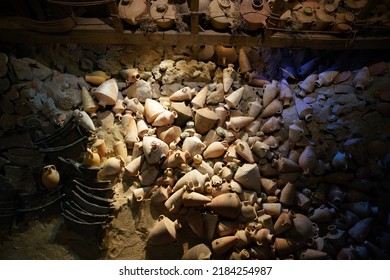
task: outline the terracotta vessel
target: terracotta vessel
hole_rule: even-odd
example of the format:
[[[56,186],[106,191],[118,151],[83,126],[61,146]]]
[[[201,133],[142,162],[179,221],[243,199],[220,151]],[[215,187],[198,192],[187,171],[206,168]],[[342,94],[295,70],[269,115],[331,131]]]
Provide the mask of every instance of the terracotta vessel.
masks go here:
[[[131,160],[125,167],[125,174],[128,176],[138,176],[139,174],[139,172],[144,161],[144,156],[142,155],[143,156],[139,156]]]
[[[215,239],[211,242],[212,250],[214,255],[215,254],[217,256],[223,255],[225,253],[233,247],[237,241],[238,237],[234,235],[232,236],[226,236]]]
[[[236,90],[231,93],[226,97],[225,98],[225,102],[228,108],[229,109],[234,108],[232,109],[237,109],[243,95],[244,91],[244,87],[240,87],[240,88]]]
[[[280,88],[279,87],[279,82],[275,80],[273,80],[272,83],[264,85],[263,101],[263,105],[265,109],[277,96],[278,96]]]
[[[281,114],[283,110],[283,103],[280,101],[276,99],[275,99],[266,107],[265,107],[263,111],[260,115],[261,118],[267,118],[277,114]]]
[[[316,166],[318,160],[317,159],[313,146],[306,146],[302,153],[300,154],[299,159],[299,164],[303,171],[303,174],[306,175],[311,175],[312,172]]]
[[[212,254],[210,249],[203,243],[199,243],[201,244],[196,245],[183,254],[182,259],[183,260],[210,260]]]
[[[129,147],[130,148],[132,148],[133,147],[135,143],[139,142],[140,140],[138,136],[138,131],[137,124],[135,120],[131,115],[127,115],[126,117],[128,124],[127,123],[128,126],[126,130],[125,138],[124,140]]]
[[[203,135],[213,128],[218,121],[218,116],[213,109],[209,107],[207,107],[200,109],[196,110],[195,117],[195,126],[196,132]]]
[[[263,133],[268,134],[273,133],[281,129],[281,124],[282,126],[283,122],[282,118],[272,116],[272,117],[265,122],[261,127],[260,129]]]
[[[317,87],[328,86],[330,86],[337,76],[338,76],[339,72],[340,71],[332,70],[326,70],[328,71],[321,72],[318,76],[318,78],[316,82],[315,83]]]
[[[173,190],[174,192],[180,189],[185,187],[188,189],[192,189],[193,191],[197,191],[200,193],[202,193],[204,189],[205,183],[210,179],[208,175],[209,174],[203,174],[198,171],[199,170],[193,169],[177,180],[176,184],[174,185]]]
[[[126,143],[123,141],[117,141],[114,145],[113,147],[114,153],[116,156],[120,156],[121,157],[126,161],[128,156],[128,153]]]
[[[349,229],[348,233],[352,238],[358,242],[363,242],[366,238],[370,232],[374,219],[373,217],[369,217],[362,220],[357,223],[351,228]]]
[[[184,139],[183,143],[182,148],[183,151],[187,152],[193,157],[198,154],[201,155],[206,148],[206,146],[198,137],[192,136],[193,137],[188,137]]]
[[[279,95],[279,100],[283,102],[283,106],[287,108],[290,104],[293,98],[292,92],[290,86],[286,80],[284,79],[282,79],[279,83],[280,92]]]
[[[251,163],[246,163],[244,164],[238,168],[234,176],[234,180],[242,185],[245,189],[252,190],[258,192],[260,192],[261,186],[260,176],[260,172],[258,167],[256,163],[250,164]]]
[[[147,99],[146,99],[144,107],[144,115],[148,123],[152,124],[157,117],[157,116],[166,111],[162,104],[155,100],[149,98]]]
[[[371,78],[370,73],[368,67],[364,67],[358,71],[355,76],[352,82],[353,86],[358,90],[365,90],[371,83],[373,79]]]
[[[141,79],[141,74],[140,76],[139,69],[137,68],[130,68],[123,71],[126,73],[126,78],[125,76],[126,83],[131,84],[135,83],[136,82]],[[145,1],[143,0],[135,0],[138,1]]]
[[[239,9],[241,15],[246,22],[246,28],[251,31],[266,27],[266,22],[271,10],[269,6],[267,1],[259,0],[245,0],[241,2]]]
[[[290,182],[286,184],[281,191],[279,201],[283,204],[289,206],[293,206],[296,202],[295,198],[296,190],[295,186],[291,183]]]
[[[141,187],[134,189],[132,193],[133,197],[134,200],[135,198],[135,201],[140,202],[149,197],[151,191],[153,187],[149,186],[147,187]]]
[[[171,142],[178,143],[180,140],[180,136],[182,132],[181,128],[178,126],[165,126],[157,128],[157,134],[158,138],[165,142],[165,143],[169,145]]]
[[[236,132],[253,122],[254,118],[253,117],[241,116],[233,117],[231,116],[229,120],[225,122],[226,126],[227,129],[231,129]]]
[[[173,123],[177,117],[178,116],[176,111],[173,111],[165,110],[158,115],[152,123],[152,126],[168,126],[172,124],[174,124]]]
[[[86,82],[88,82],[94,85],[99,85],[111,78],[111,74],[98,70],[100,71],[96,71],[86,74],[84,78]]]
[[[98,106],[91,95],[85,87],[82,87],[82,109],[89,114],[91,118],[96,117],[96,112],[98,108]]]
[[[114,107],[113,106],[112,110],[115,114],[115,117],[119,119],[121,119],[122,115],[125,111],[126,110],[126,106],[123,101],[123,99],[117,99],[117,100]]]
[[[274,238],[274,236],[269,229],[265,228],[262,228],[252,234],[252,239],[258,244],[263,246],[267,246],[273,242]]]
[[[215,213],[223,217],[225,217],[231,219],[236,219],[240,215],[241,207],[241,202],[237,194],[233,193],[225,193],[217,196],[212,199],[212,201],[206,204],[206,207],[213,211]]]
[[[203,206],[208,203],[211,202],[211,198],[208,197],[202,194],[195,192],[184,192],[183,196],[182,197],[183,201],[183,205],[187,207],[196,207]]]
[[[103,176],[109,176],[114,175],[120,172],[122,172],[121,171],[125,164],[124,160],[119,156],[115,156],[117,157],[111,157],[104,162],[102,167],[100,171],[98,172]]]
[[[142,147],[145,157],[146,161],[150,164],[157,164],[161,159],[167,155],[169,151],[169,147],[166,143],[159,139],[155,137],[149,136],[144,136],[143,139],[142,143]]]
[[[176,191],[174,191],[170,197],[166,200],[164,204],[167,209],[170,213],[178,213],[180,210],[182,206],[183,202],[182,197],[185,191],[186,191],[185,188],[181,188]]]
[[[238,59],[239,63],[239,67],[238,71],[241,75],[245,75],[248,72],[252,71],[252,67],[249,59],[245,50],[246,49],[240,48],[239,51]]]
[[[235,149],[238,155],[239,154],[246,162],[250,163],[254,163],[255,161],[253,154],[249,145],[246,141],[243,141],[239,140],[237,144],[236,142],[236,147]]]
[[[216,142],[212,143],[205,149],[203,153],[203,157],[206,159],[213,158],[217,158],[223,156],[228,148],[228,143],[225,141],[221,141],[223,142]]]
[[[205,61],[210,61],[213,57],[215,53],[215,47],[212,45],[201,45],[193,48],[193,51],[195,56],[198,60]]]
[[[176,168],[184,164],[185,164],[189,163],[191,156],[188,152],[185,152],[178,150],[173,151],[171,150],[168,155],[162,166],[162,168]]]
[[[166,217],[162,215],[158,218],[158,220],[157,224],[153,227],[149,234],[148,238],[147,243],[151,245],[163,245],[171,243],[175,241],[176,239],[176,234],[177,230],[181,228],[181,227],[177,220],[173,221]]]
[[[312,116],[313,108],[313,107],[306,103],[301,99],[297,97],[294,97],[295,107],[300,118],[301,119],[305,119],[303,120],[309,121],[312,119],[313,115]]]
[[[116,81],[117,80],[113,78],[106,81],[101,84],[97,88],[93,88],[91,91],[94,96],[99,100],[99,105],[103,107],[107,105],[115,105],[118,98],[118,86]]]
[[[293,227],[294,225],[293,220],[295,213],[290,211],[288,212],[282,212],[277,219],[274,224],[274,234],[277,235],[281,234],[287,231]]]
[[[84,111],[80,111],[79,109],[75,109],[73,112],[73,115],[80,125],[81,126],[88,131],[95,131],[96,129],[94,124],[90,116]]]
[[[278,171],[281,173],[290,173],[301,172],[301,169],[299,165],[293,161],[288,159],[289,158],[281,158],[275,161]]]
[[[235,79],[236,75],[236,71],[233,64],[228,64],[227,68],[224,68],[222,77],[223,85],[224,92],[227,93],[230,89]]]
[[[49,191],[50,191],[56,188],[58,185],[60,181],[60,175],[55,166],[56,165],[47,165],[43,167],[41,178],[43,186]]]
[[[94,149],[88,148],[87,149],[83,156],[83,164],[88,167],[94,167],[100,166],[101,161],[99,153]]]
[[[168,2],[168,0],[157,0],[152,3],[149,10],[151,16],[159,27],[163,29],[168,29],[172,27],[174,25],[176,16],[176,7]]]
[[[170,100],[173,101],[179,102],[180,101],[189,101],[193,99],[193,98],[196,94],[196,90],[191,88],[187,86],[176,91],[171,95],[169,97]]]
[[[220,46],[216,46],[215,50],[217,61],[217,65],[223,66],[227,66],[229,64],[234,64],[238,58],[236,51],[234,47]],[[229,2],[226,0],[220,0],[220,1]],[[219,1],[217,0],[212,1],[214,2]]]
[[[299,87],[302,91],[300,93],[301,96],[305,96],[307,94],[312,93],[316,85],[316,82],[318,78],[318,75],[316,74],[312,74],[307,77],[303,81],[299,83]]]
[[[228,0],[212,0],[209,5],[209,11],[211,20],[211,24],[214,28],[218,30],[222,30],[228,28],[233,22],[233,15],[235,12],[235,5]]]
[[[179,126],[181,127],[183,126],[189,121],[193,119],[193,113],[190,107],[186,105],[184,101],[182,102],[171,102],[170,110],[173,111],[177,112],[177,118],[176,118],[174,123]]]
[[[206,98],[209,91],[208,88],[208,86],[204,86],[195,96],[191,101],[192,108],[196,110],[197,109],[203,108],[206,102]]]
[[[147,11],[148,6],[145,0],[121,0],[118,4],[118,12],[120,17],[128,23],[132,25],[137,25],[140,19]]]

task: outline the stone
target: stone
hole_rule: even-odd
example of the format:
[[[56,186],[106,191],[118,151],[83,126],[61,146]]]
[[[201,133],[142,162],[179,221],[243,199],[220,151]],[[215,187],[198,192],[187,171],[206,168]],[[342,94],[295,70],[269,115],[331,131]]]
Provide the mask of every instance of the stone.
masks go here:
[[[8,60],[8,56],[4,53],[0,52],[0,77],[4,77],[7,74],[8,70],[7,66]]]
[[[25,58],[19,59],[12,57],[10,60],[11,65],[18,80],[22,80],[20,81],[27,80],[31,80],[33,79],[33,75],[32,71],[29,66],[29,64],[31,61],[31,59]]]
[[[151,87],[149,83],[141,79],[132,84],[128,88],[122,92],[130,98],[137,98],[141,103],[145,102],[147,98],[152,98],[152,92]]]

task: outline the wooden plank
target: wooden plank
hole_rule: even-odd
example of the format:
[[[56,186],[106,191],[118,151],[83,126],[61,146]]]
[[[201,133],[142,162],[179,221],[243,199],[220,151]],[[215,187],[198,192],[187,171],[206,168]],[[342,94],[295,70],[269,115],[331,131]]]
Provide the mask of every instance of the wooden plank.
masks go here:
[[[198,29],[199,21],[199,0],[190,0],[191,21],[191,33],[194,34],[198,34],[199,28]]]
[[[15,17],[0,17],[0,42],[19,43],[69,43],[92,44],[119,44],[142,45],[165,45],[169,46],[174,45],[220,45],[241,47],[245,46],[249,47],[300,48],[327,49],[390,49],[390,37],[368,37],[344,38],[314,33],[298,33],[294,34],[277,32],[268,37],[264,37],[262,41],[258,36],[241,35],[235,36],[228,33],[223,33],[210,30],[203,31],[196,34],[189,32],[180,33],[174,30],[146,34],[139,31],[133,32],[127,29],[122,33],[116,32],[115,29],[98,19],[90,19],[78,18],[79,24],[72,30],[64,34],[49,34],[36,32],[25,29],[18,24]]]

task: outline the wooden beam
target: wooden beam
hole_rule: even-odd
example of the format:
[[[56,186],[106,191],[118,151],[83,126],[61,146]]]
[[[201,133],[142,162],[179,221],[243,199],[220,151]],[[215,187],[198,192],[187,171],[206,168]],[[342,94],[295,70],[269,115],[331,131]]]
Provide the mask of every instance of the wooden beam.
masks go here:
[[[194,34],[198,34],[199,28],[199,0],[190,0],[190,4],[191,20],[191,33]]]
[[[127,29],[122,33],[118,32],[113,28],[99,19],[93,18],[77,18],[78,23],[75,28],[66,33],[56,34],[41,33],[25,29],[19,25],[15,17],[0,17],[0,42],[11,43],[68,43],[91,44],[118,44],[141,45],[219,45],[242,47],[304,48],[323,49],[390,49],[390,37],[344,37],[344,38],[314,33],[287,33],[277,32],[268,37],[264,37],[261,41],[259,36],[241,35],[234,36],[228,33],[217,32],[212,30],[208,30],[193,34],[186,32],[180,33],[174,30],[146,34],[139,31],[133,32]]]

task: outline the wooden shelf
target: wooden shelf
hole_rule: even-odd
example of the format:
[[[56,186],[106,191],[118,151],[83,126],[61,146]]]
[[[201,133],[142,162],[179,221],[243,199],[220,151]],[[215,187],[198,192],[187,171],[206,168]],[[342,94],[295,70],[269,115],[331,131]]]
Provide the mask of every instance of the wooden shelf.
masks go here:
[[[212,30],[200,31],[195,34],[188,32],[180,33],[174,30],[146,34],[139,31],[133,32],[129,30],[119,32],[111,25],[98,18],[77,18],[77,23],[76,27],[67,33],[59,34],[51,34],[32,31],[22,27],[18,22],[17,17],[0,17],[0,42],[7,43],[68,43],[91,44],[122,44],[145,45],[221,45],[242,47],[243,46],[251,47],[298,48],[331,49],[390,49],[390,37],[357,37],[353,38],[339,37],[314,33],[297,33],[293,34],[278,32],[265,32],[266,36],[260,36],[240,35],[234,36],[228,33],[217,32]]]

